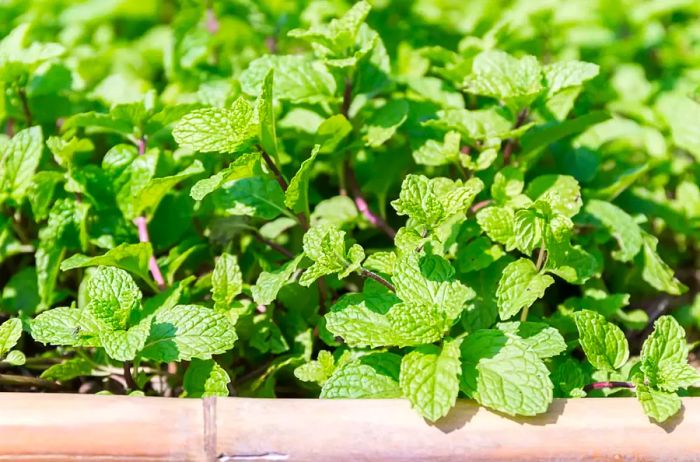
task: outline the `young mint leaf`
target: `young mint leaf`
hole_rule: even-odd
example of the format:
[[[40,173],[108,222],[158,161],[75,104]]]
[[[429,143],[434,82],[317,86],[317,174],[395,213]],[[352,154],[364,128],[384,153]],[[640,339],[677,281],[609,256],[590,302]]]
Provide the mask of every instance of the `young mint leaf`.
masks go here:
[[[409,108],[407,102],[403,100],[394,100],[388,102],[373,114],[373,115],[368,121],[366,127],[366,132],[363,138],[367,146],[374,148],[381,146],[393,136],[401,125],[406,121]]]
[[[673,295],[680,295],[686,291],[687,287],[675,278],[673,271],[661,258],[656,251],[658,239],[648,233],[643,233],[642,237],[643,241],[643,263],[642,278],[652,286],[657,289]]]
[[[608,202],[592,199],[586,204],[585,211],[599,220],[616,240],[621,249],[613,252],[612,256],[620,261],[627,262],[632,260],[639,252],[642,246],[642,233],[640,228],[631,216],[615,205]]]
[[[500,280],[496,294],[498,303],[499,315],[502,320],[508,320],[521,310],[530,306],[539,298],[543,296],[546,288],[554,282],[553,278],[545,274],[539,272],[532,261],[527,259],[522,258],[509,264],[504,270]]]
[[[260,94],[256,103],[259,121],[259,137],[260,143],[265,152],[277,159],[278,155],[275,115],[273,103],[273,92],[274,70],[271,68],[265,76],[263,82]]]
[[[115,267],[105,266],[98,266],[96,271],[92,273],[88,281],[86,290],[89,302],[86,308],[95,319],[103,323],[108,330],[122,330],[126,328],[133,311],[139,310],[142,297],[142,293],[129,274],[125,271]]]
[[[16,344],[20,337],[22,332],[22,321],[18,318],[11,318],[0,325],[0,358],[4,357]]]
[[[40,162],[43,146],[43,135],[41,126],[36,126],[19,131],[8,143],[0,144],[0,183],[2,187],[0,193],[5,193],[19,204],[26,195],[32,184],[32,179]]]
[[[515,218],[513,210],[506,207],[490,206],[478,211],[476,217],[478,223],[481,228],[491,240],[504,245],[509,249],[514,248],[515,244]]]
[[[656,390],[643,384],[637,384],[636,391],[637,398],[640,402],[645,413],[647,415],[659,423],[663,423],[671,417],[679,412],[682,405],[681,400],[677,394]]]
[[[490,49],[479,54],[474,58],[471,74],[466,77],[463,83],[465,90],[474,94],[487,96],[513,103],[515,108],[523,107],[530,103],[542,90],[541,67],[536,58],[528,55],[518,59],[504,52]]]
[[[577,215],[582,206],[580,187],[576,179],[567,175],[544,175],[536,178],[528,184],[527,195],[535,201],[541,201],[547,203],[552,211],[563,215],[570,218]]]
[[[309,202],[308,193],[309,181],[312,171],[312,167],[320,148],[320,145],[315,145],[309,157],[303,162],[295,175],[291,180],[285,194],[285,204],[289,209],[295,213],[309,213]]]
[[[525,346],[518,342],[508,343],[508,339],[501,331],[481,330],[467,336],[462,342],[461,348],[463,372],[459,388],[482,405],[509,415],[533,416],[545,412],[553,398],[553,385],[549,377],[549,372],[542,360]]]
[[[236,257],[227,253],[223,253],[217,260],[212,275],[212,298],[215,310],[224,311],[230,307],[235,297],[242,292],[243,285],[242,274]]]
[[[391,353],[373,353],[359,358],[335,370],[331,376],[323,383],[320,398],[325,399],[376,399],[399,398],[402,394],[399,384],[399,370],[401,362],[401,356]]]
[[[597,369],[607,371],[613,371],[623,366],[629,358],[629,347],[623,332],[619,327],[606,321],[602,315],[589,310],[583,310],[575,313],[574,318],[579,334],[579,341],[589,362]]]
[[[204,172],[201,161],[195,160],[192,164],[177,174],[165,177],[153,178],[140,190],[138,195],[133,198],[133,205],[129,209],[131,213],[126,218],[134,218],[146,211],[152,214],[158,206],[164,196],[174,188],[177,184],[186,179]]]
[[[497,328],[503,332],[516,343],[526,347],[530,351],[534,353],[540,358],[544,359],[556,356],[566,350],[566,343],[564,339],[557,329],[549,326],[545,323],[533,322],[504,322],[498,324]]]
[[[148,264],[150,258],[152,254],[152,248],[150,243],[127,244],[123,243],[104,254],[99,256],[90,257],[80,254],[75,254],[63,261],[60,265],[61,271],[67,271],[72,269],[96,266],[110,266],[124,270],[138,276],[144,280],[149,281],[151,277],[149,273]]]
[[[592,63],[570,60],[572,61],[563,61],[545,65],[542,69],[544,75],[545,83],[549,97],[564,89],[575,86],[581,85],[582,83],[595,77],[599,74],[599,66]]]
[[[150,331],[152,318],[148,317],[136,325],[126,330],[113,330],[101,329],[98,336],[101,345],[109,357],[118,361],[130,361],[134,360],[139,352],[143,349]]]
[[[317,359],[297,367],[294,371],[295,377],[305,382],[314,382],[322,386],[328,378],[332,375],[336,368],[335,360],[333,356],[329,351],[321,350],[318,354]]]
[[[313,60],[310,56],[300,55],[267,55],[252,61],[248,67],[240,76],[241,89],[248,95],[260,95],[265,78],[270,69],[274,69],[273,93],[277,99],[299,102],[315,103],[327,101],[332,98],[336,90],[336,81],[323,63]]]
[[[8,353],[2,361],[12,366],[23,366],[26,362],[26,357],[24,353],[18,350],[13,350]]]
[[[220,188],[225,184],[231,181],[250,177],[255,175],[259,167],[260,153],[250,153],[242,154],[227,167],[209,178],[200,180],[190,189],[190,196],[197,201],[201,201],[208,195]]]
[[[405,355],[401,361],[400,384],[403,394],[423,417],[433,422],[445,416],[455,404],[459,389],[461,371],[460,354],[460,340],[448,340],[443,343],[442,348],[431,345],[420,347]]]
[[[76,357],[64,361],[58,364],[53,365],[43,371],[40,377],[45,380],[49,380],[66,382],[78,377],[92,375],[93,371],[93,366],[90,361],[80,357]]]
[[[641,353],[641,370],[644,374],[650,386],[656,387],[668,392],[674,392],[681,388],[686,388],[700,382],[700,373],[687,364],[688,347],[685,339],[686,335],[684,330],[672,316],[663,316],[654,322],[654,329],[650,336],[644,342]]]
[[[179,305],[172,307],[163,307],[156,312],[146,344],[141,354],[144,358],[162,362],[189,360],[193,358],[204,359],[209,359],[214,355],[224,353],[232,348],[237,338],[234,328],[225,315],[204,307],[193,305]]]
[[[188,366],[183,379],[183,386],[184,390],[183,397],[198,398],[212,397],[213,396],[225,397],[229,395],[228,385],[231,380],[227,373],[218,363],[211,359],[205,360],[197,359],[193,359]]]
[[[345,232],[338,229],[331,225],[312,227],[303,237],[304,254],[315,262],[302,274],[299,280],[299,284],[308,286],[321,276],[337,273],[340,279],[359,269],[361,263],[364,259],[364,251],[359,245],[355,244],[345,253]]]
[[[276,298],[279,291],[287,284],[303,258],[303,253],[274,271],[266,272],[261,272],[255,284],[251,289],[253,298],[256,304],[262,305],[266,305],[272,302]]]
[[[258,121],[253,106],[242,98],[238,98],[230,109],[212,108],[195,110],[182,118],[173,131],[173,136],[179,145],[194,151],[205,152],[236,153],[243,151],[252,144],[257,136],[258,128]]]

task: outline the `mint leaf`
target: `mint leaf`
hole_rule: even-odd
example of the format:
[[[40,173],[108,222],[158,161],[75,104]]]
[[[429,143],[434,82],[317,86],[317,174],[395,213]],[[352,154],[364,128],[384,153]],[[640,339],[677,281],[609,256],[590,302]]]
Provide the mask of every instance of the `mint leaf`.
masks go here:
[[[641,354],[641,369],[650,385],[668,392],[674,392],[681,388],[686,388],[700,382],[700,372],[687,364],[688,350],[684,330],[672,316],[663,316],[655,321],[653,333],[643,343]]]
[[[623,366],[629,358],[629,347],[623,332],[619,327],[606,321],[602,315],[589,310],[583,310],[575,313],[574,318],[579,334],[579,341],[588,360],[595,368],[606,371],[613,371]]]
[[[672,270],[660,257],[656,251],[658,239],[644,232],[642,236],[643,242],[643,262],[642,278],[652,286],[657,289],[673,295],[680,295],[686,291],[687,287],[675,278]]]
[[[296,213],[304,213],[308,215],[309,211],[308,185],[311,174],[311,169],[315,159],[320,149],[320,145],[315,145],[309,157],[303,162],[295,175],[291,180],[285,194],[285,205],[291,210]]]
[[[435,421],[446,415],[455,404],[459,388],[459,378],[461,374],[460,351],[460,340],[451,340],[443,343],[441,348],[431,345],[420,347],[404,356],[401,363],[400,384],[403,395],[408,398],[414,408],[428,420]]]
[[[270,303],[276,298],[279,291],[283,287],[290,282],[290,279],[301,261],[303,256],[303,253],[291,261],[286,263],[276,270],[268,272],[263,272],[259,274],[256,284],[251,289],[255,303],[261,305],[266,305]]]
[[[173,131],[173,136],[179,145],[194,151],[234,153],[243,151],[254,142],[258,129],[258,121],[253,107],[244,98],[238,98],[230,109],[211,108],[195,110],[182,118]]]
[[[39,125],[19,131],[9,142],[0,145],[0,183],[3,187],[0,191],[8,194],[18,204],[26,195],[32,184],[32,179],[40,162],[43,146],[43,133]]]
[[[642,384],[638,384],[636,390],[637,397],[641,404],[645,414],[652,418],[656,421],[660,423],[664,422],[674,415],[679,412],[682,405],[681,399],[674,393],[665,392],[653,389]]]
[[[109,357],[118,361],[130,361],[134,360],[139,352],[143,349],[151,327],[151,318],[149,317],[127,330],[108,330],[104,329],[99,332],[99,340],[102,346]]]
[[[17,318],[11,318],[0,325],[0,358],[4,357],[16,344],[21,336],[22,330],[22,322]]]
[[[208,178],[200,180],[191,188],[190,194],[193,199],[200,201],[227,183],[234,180],[251,177],[255,175],[259,163],[260,157],[260,153],[247,153],[241,155],[226,168],[220,171],[216,174]]]
[[[212,355],[224,353],[232,348],[237,337],[233,327],[226,316],[204,307],[193,305],[178,305],[173,307],[164,307],[156,312],[145,347],[141,353],[144,358],[160,362],[188,360],[193,358],[202,359],[210,359]]]
[[[463,341],[461,347],[463,368],[460,388],[468,395],[484,406],[509,415],[533,416],[545,412],[553,398],[553,385],[549,377],[549,371],[542,361],[526,347],[518,342],[509,343],[507,338],[502,332],[491,330],[481,330],[467,336]]]
[[[478,211],[476,218],[479,225],[489,238],[494,241],[507,246],[509,248],[514,247],[515,243],[515,217],[513,211],[509,208],[503,207],[491,206]]]
[[[525,259],[520,259],[509,264],[504,270],[498,285],[496,294],[499,311],[499,315],[502,320],[507,320],[519,312],[519,311],[532,305],[537,299],[542,297],[547,287],[551,285],[554,281],[550,276],[539,272],[532,261]]]
[[[229,395],[228,386],[230,379],[225,370],[217,363],[213,360],[192,359],[183,378],[183,386],[184,390],[183,397],[200,398],[216,396],[225,397]]]
[[[604,226],[616,240],[621,249],[612,253],[613,257],[624,262],[631,261],[639,252],[642,246],[642,237],[641,230],[632,217],[618,207],[610,203],[593,199],[586,204],[585,211],[601,221]]]
[[[214,307],[217,310],[225,310],[230,307],[235,297],[241,293],[243,287],[242,276],[236,257],[227,253],[223,253],[217,260],[212,276],[212,298],[215,304]]]
[[[359,245],[355,244],[346,253],[345,246],[345,232],[330,225],[312,227],[304,236],[303,243],[305,255],[314,261],[313,265],[305,270],[299,280],[299,284],[308,286],[320,277],[335,273],[341,278],[345,277],[359,268],[364,256],[364,251]]]
[[[373,115],[368,121],[366,127],[366,133],[363,137],[367,146],[374,148],[381,146],[393,136],[397,130],[407,119],[409,107],[405,100],[394,100],[388,102],[373,114]]]
[[[324,384],[328,378],[332,375],[336,368],[335,360],[332,354],[325,350],[323,350],[318,353],[317,360],[301,365],[294,370],[294,375],[300,380],[307,382],[314,382],[320,385]]]
[[[83,358],[78,357],[69,359],[61,363],[51,366],[42,372],[40,377],[45,380],[68,381],[78,377],[92,375],[93,371],[93,366],[89,361]]]
[[[124,243],[110,250],[106,253],[102,255],[91,257],[80,254],[76,254],[61,262],[60,267],[61,271],[67,271],[72,269],[96,266],[109,266],[121,269],[129,272],[138,276],[143,280],[150,281],[151,276],[149,275],[148,262],[152,254],[152,248],[150,243],[128,244]]]
[[[549,96],[553,95],[562,90],[567,88],[580,85],[584,82],[597,76],[599,72],[599,66],[595,64],[579,61],[570,60],[554,63],[543,66],[543,72]]]
[[[375,353],[364,356],[337,369],[324,383],[321,391],[320,398],[325,399],[376,399],[397,398],[401,396],[401,391],[398,380],[401,357],[392,353]]]
[[[118,268],[105,266],[99,266],[89,277],[86,289],[89,302],[86,308],[95,318],[111,330],[125,329],[133,311],[139,310],[142,294],[138,287],[127,272]]]

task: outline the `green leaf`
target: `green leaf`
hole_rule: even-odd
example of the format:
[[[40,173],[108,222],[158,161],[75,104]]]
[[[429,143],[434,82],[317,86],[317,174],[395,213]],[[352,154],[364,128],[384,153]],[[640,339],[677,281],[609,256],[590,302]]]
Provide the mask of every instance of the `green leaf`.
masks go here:
[[[659,391],[642,384],[637,384],[636,391],[637,397],[641,404],[645,414],[661,424],[679,412],[682,405],[681,399],[674,393]]]
[[[656,251],[658,239],[650,234],[642,233],[643,243],[643,261],[642,278],[648,283],[655,288],[673,295],[680,295],[686,291],[687,287],[675,278],[673,270],[663,261]]]
[[[173,307],[165,307],[156,312],[145,347],[141,353],[144,358],[162,362],[189,360],[193,358],[204,359],[209,359],[214,355],[224,353],[232,348],[237,338],[234,328],[225,314],[218,313],[208,308],[194,305],[177,305]]]
[[[524,107],[536,97],[542,89],[541,76],[541,67],[535,57],[527,55],[519,59],[501,51],[495,50],[489,50],[479,54],[474,58],[471,74],[466,77],[463,83],[465,90],[474,94],[487,96],[515,103],[517,107]]]
[[[285,205],[295,213],[304,213],[308,215],[309,211],[308,189],[312,171],[312,167],[320,148],[320,145],[315,145],[310,155],[301,165],[297,172],[291,180],[285,193]]]
[[[527,195],[535,201],[541,201],[547,203],[553,212],[558,213],[570,218],[576,215],[581,208],[582,203],[580,187],[576,179],[567,175],[543,175],[537,177],[529,183],[527,190]]]
[[[35,126],[18,132],[8,143],[0,144],[0,184],[2,188],[1,192],[5,192],[19,204],[25,196],[32,184],[32,180],[40,161],[43,147],[43,134],[40,126]]]
[[[261,272],[255,284],[251,289],[252,295],[256,304],[261,305],[266,305],[274,301],[282,287],[289,283],[292,276],[296,270],[303,257],[303,253],[292,260],[286,263],[276,270],[267,272]]]
[[[259,217],[268,220],[274,219],[281,214],[290,214],[284,204],[284,193],[277,181],[272,178],[256,177],[238,179],[228,186],[219,190],[214,197],[216,206],[223,208],[231,215],[239,215]]]
[[[231,181],[250,177],[256,174],[259,166],[260,154],[256,152],[243,154],[235,160],[226,168],[208,178],[200,180],[190,189],[190,196],[197,201],[201,201],[208,195],[220,188],[225,184]]]
[[[374,148],[381,146],[393,136],[397,130],[407,119],[409,107],[405,100],[392,100],[373,113],[372,117],[368,121],[365,129],[366,132],[363,138],[367,146]]]
[[[212,275],[212,298],[215,310],[226,310],[231,307],[235,297],[242,292],[243,286],[243,280],[237,257],[224,252],[217,260]]]
[[[462,341],[461,349],[462,355],[462,376],[460,387],[464,392],[482,405],[509,415],[532,416],[546,412],[553,398],[553,385],[549,377],[549,371],[541,359],[524,345],[518,342],[508,343],[508,339],[501,331],[481,330],[469,335]]]
[[[149,273],[148,263],[152,253],[152,248],[150,243],[127,244],[123,243],[102,255],[90,257],[82,254],[76,254],[63,261],[60,266],[61,271],[66,271],[78,268],[82,268],[96,266],[108,266],[118,268],[129,272],[135,275],[146,281],[150,281],[151,277]]]
[[[525,254],[530,256],[535,248],[542,247],[542,243],[546,225],[544,217],[537,211],[533,209],[523,209],[516,212],[514,218],[514,225],[513,230],[515,234],[514,243],[516,248]]]
[[[336,89],[336,81],[324,64],[304,55],[297,54],[295,55],[266,55],[252,61],[248,67],[240,76],[241,89],[249,95],[257,95],[261,93],[264,81],[270,69],[274,69],[273,93],[277,99],[312,103],[327,101],[334,96]]]
[[[606,321],[601,314],[588,310],[583,310],[575,313],[574,318],[579,334],[579,341],[589,362],[597,369],[607,371],[613,371],[623,366],[629,358],[629,349],[626,337],[619,327]]]
[[[360,246],[355,244],[345,253],[345,232],[331,225],[311,227],[304,236],[303,240],[304,254],[315,262],[302,274],[299,280],[299,285],[308,286],[321,276],[338,273],[338,277],[342,279],[359,268],[361,263],[364,259],[364,252]]]
[[[272,156],[276,159],[278,155],[275,116],[273,104],[273,93],[274,69],[271,68],[265,76],[263,82],[260,94],[256,105],[257,107],[259,122],[259,137],[260,143],[265,152]]]
[[[104,329],[100,330],[98,337],[101,344],[108,356],[113,359],[119,361],[130,361],[134,360],[139,352],[143,349],[150,330],[152,318],[148,317],[136,325],[126,330],[108,330]]]
[[[133,206],[129,208],[129,213],[126,218],[135,218],[145,212],[153,214],[164,196],[173,189],[179,183],[186,179],[199,174],[204,171],[202,163],[196,159],[192,164],[177,174],[165,177],[153,178],[149,180],[139,192],[139,194],[132,199]]]
[[[569,61],[562,61],[545,65],[542,70],[544,75],[545,83],[550,96],[564,89],[580,85],[584,82],[597,76],[599,72],[599,66],[595,64],[579,61],[571,60]]]
[[[391,353],[373,353],[359,358],[337,369],[333,373],[324,383],[321,391],[320,398],[325,399],[378,399],[397,398],[401,397],[401,390],[398,379],[401,356]]]
[[[598,219],[609,232],[617,241],[621,249],[612,253],[613,258],[625,262],[631,261],[640,251],[643,242],[640,228],[631,216],[621,209],[613,204],[595,199],[591,199],[586,204],[585,211]]]
[[[603,111],[596,111],[580,116],[576,118],[567,120],[550,122],[545,124],[536,126],[526,132],[522,137],[520,141],[521,150],[518,155],[525,155],[541,148],[544,148],[560,140],[582,132],[589,127],[609,119],[610,115]]]
[[[95,319],[102,322],[108,330],[116,330],[125,329],[133,311],[139,310],[142,296],[141,291],[127,272],[116,267],[104,266],[98,266],[88,280],[86,289],[89,302],[86,309],[93,315]]]
[[[16,344],[21,336],[22,330],[22,323],[20,319],[16,318],[11,318],[0,325],[0,358],[4,357]]]
[[[537,299],[542,297],[547,287],[551,285],[554,281],[550,276],[540,273],[536,268],[533,262],[527,259],[522,258],[509,264],[504,270],[500,280],[496,294],[499,311],[499,315],[502,320],[507,320],[519,312],[519,311],[532,305]]]
[[[211,359],[205,360],[197,359],[193,359],[188,366],[183,379],[183,386],[184,390],[183,397],[196,398],[202,398],[216,396],[221,397],[225,397],[229,395],[228,385],[231,380],[227,373],[218,363]]]
[[[423,417],[433,422],[445,416],[455,404],[459,389],[461,371],[460,352],[460,340],[449,340],[444,342],[441,348],[431,345],[420,347],[404,356],[401,362],[400,384],[403,394]]]
[[[497,328],[503,332],[515,342],[525,347],[534,353],[540,358],[544,359],[556,356],[566,350],[566,343],[564,339],[557,329],[544,323],[534,322],[505,322],[497,324]]]
[[[81,357],[77,357],[66,360],[61,363],[52,366],[43,371],[40,377],[45,380],[68,381],[78,377],[92,375],[93,371],[93,367],[91,362]]]
[[[24,353],[18,350],[10,351],[2,361],[12,366],[23,366],[26,362],[26,357]]]
[[[258,120],[253,106],[242,98],[238,98],[230,109],[215,108],[199,109],[191,112],[182,118],[173,131],[173,137],[180,146],[199,152],[211,152],[234,153],[243,151],[253,143],[258,133]]]
[[[333,356],[329,351],[322,350],[318,352],[317,360],[309,362],[298,367],[294,371],[295,377],[304,382],[314,382],[320,385],[323,385],[333,373],[336,368],[335,360]]]
[[[31,335],[37,341],[45,344],[75,346],[73,345],[94,346],[100,346],[99,342],[96,337],[100,327],[88,311],[73,308],[59,307],[44,312],[35,317],[30,324]]]
[[[688,350],[685,331],[672,316],[663,316],[655,321],[653,331],[645,341],[642,347],[641,356],[641,370],[644,374],[650,386],[670,392],[674,392],[681,388],[686,388],[700,381],[700,373],[687,364]]]
[[[507,246],[507,248],[514,247],[515,243],[515,218],[513,210],[506,207],[490,206],[478,211],[476,217],[478,224],[491,240]]]
[[[665,119],[671,130],[671,134],[675,145],[689,152],[694,157],[696,161],[700,162],[700,138],[695,122],[700,116],[700,103],[691,99],[684,95],[670,94],[666,94],[659,98],[656,105],[657,109]]]

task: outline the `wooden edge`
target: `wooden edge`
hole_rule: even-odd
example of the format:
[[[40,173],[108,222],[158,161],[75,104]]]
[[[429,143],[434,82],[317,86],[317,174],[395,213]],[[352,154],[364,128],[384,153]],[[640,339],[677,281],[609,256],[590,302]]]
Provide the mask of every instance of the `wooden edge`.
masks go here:
[[[700,398],[685,398],[683,412],[663,426],[651,423],[634,398],[593,398],[555,401],[547,414],[533,418],[512,419],[486,410],[469,401],[460,401],[446,418],[433,425],[423,421],[404,400],[308,400],[228,398],[184,399],[47,394],[0,393],[0,461],[138,460],[149,461],[394,461],[450,461],[615,460],[682,461],[700,460]]]

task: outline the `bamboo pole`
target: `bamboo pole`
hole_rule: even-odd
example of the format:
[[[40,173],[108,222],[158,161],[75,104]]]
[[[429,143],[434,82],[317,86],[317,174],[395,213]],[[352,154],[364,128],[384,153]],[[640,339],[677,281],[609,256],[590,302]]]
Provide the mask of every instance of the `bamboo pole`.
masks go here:
[[[700,461],[700,398],[685,398],[683,412],[664,426],[651,423],[633,398],[555,400],[548,414],[534,418],[514,419],[490,412],[467,401],[460,402],[445,419],[433,425],[423,421],[404,400],[279,400],[235,398],[197,400],[104,396],[0,393],[0,460],[43,461],[87,460],[204,461],[232,462],[239,461],[358,461],[566,461],[595,460]]]

